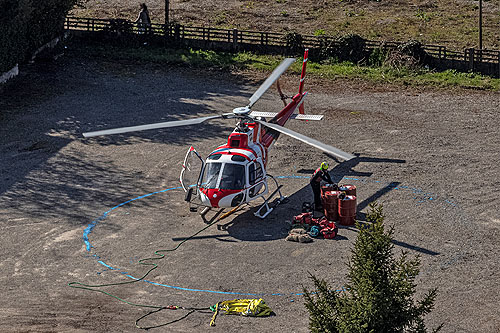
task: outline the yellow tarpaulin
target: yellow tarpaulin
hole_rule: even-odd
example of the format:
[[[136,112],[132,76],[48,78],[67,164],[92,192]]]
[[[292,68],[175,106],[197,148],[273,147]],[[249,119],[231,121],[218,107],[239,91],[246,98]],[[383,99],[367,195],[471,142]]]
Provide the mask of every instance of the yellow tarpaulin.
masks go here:
[[[274,313],[273,312],[263,299],[235,299],[237,300],[226,301],[220,302],[210,308],[215,312],[210,325],[211,326],[215,326],[215,321],[218,311],[224,311],[224,314],[237,314],[247,316],[268,316]]]

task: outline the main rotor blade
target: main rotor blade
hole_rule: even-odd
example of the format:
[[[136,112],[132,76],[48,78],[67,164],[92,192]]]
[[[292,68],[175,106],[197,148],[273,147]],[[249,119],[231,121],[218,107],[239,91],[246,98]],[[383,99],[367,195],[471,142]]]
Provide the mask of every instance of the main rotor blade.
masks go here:
[[[192,119],[166,122],[135,126],[118,128],[91,132],[83,133],[83,137],[87,138],[114,134],[118,134],[145,130],[184,126],[200,124],[208,120],[219,118],[227,118],[234,115],[231,113],[227,113],[227,114],[212,116],[203,117]]]
[[[274,69],[274,70],[271,74],[250,98],[250,102],[248,106],[251,108],[261,97],[273,84],[286,70],[295,60],[295,58],[287,58],[282,61],[280,65]]]
[[[265,126],[282,133],[296,139],[325,152],[339,158],[347,161],[355,157],[354,155],[344,152],[339,149],[321,142],[286,128],[276,124],[258,120],[254,120]]]

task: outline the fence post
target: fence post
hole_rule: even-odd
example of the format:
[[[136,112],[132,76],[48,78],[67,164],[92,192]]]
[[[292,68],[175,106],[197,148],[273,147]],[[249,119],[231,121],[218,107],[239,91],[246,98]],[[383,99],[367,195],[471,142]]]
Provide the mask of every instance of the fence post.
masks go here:
[[[465,61],[466,61],[468,65],[468,69],[472,71],[473,69],[474,71],[474,48],[470,48],[465,50]]]
[[[473,72],[475,65],[475,50],[476,49],[472,48],[470,50],[470,68]]]
[[[238,50],[238,29],[234,28],[232,32],[233,34],[232,39],[233,39],[232,43],[233,41],[233,46],[234,50]]]
[[[180,30],[181,26],[178,24],[177,23],[174,27],[174,38],[176,41],[180,41]]]
[[[500,51],[498,51],[498,78],[500,78]]]

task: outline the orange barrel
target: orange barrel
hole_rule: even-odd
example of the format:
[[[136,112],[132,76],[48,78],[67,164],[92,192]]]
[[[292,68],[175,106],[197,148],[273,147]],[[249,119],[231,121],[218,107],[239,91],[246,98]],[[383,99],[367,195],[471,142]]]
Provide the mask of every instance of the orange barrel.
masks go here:
[[[341,192],[339,191],[326,191],[324,196],[323,203],[324,213],[326,217],[329,221],[338,221],[338,211],[339,213],[338,205],[338,197]]]
[[[356,213],[356,196],[350,195],[346,195],[343,199],[339,199],[338,201],[339,223],[342,225],[354,225],[355,221]]]
[[[326,192],[329,191],[334,191],[338,190],[338,186],[335,184],[326,184],[321,186],[321,197],[323,198]]]
[[[346,193],[346,195],[349,195],[356,196],[356,186],[351,184],[344,184],[339,186],[339,191],[342,191]]]

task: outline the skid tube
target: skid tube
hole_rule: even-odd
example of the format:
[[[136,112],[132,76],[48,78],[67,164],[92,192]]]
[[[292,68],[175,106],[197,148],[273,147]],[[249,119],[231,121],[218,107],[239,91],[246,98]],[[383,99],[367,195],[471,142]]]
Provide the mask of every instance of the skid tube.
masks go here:
[[[254,216],[264,219],[266,217],[272,212],[275,207],[285,201],[287,197],[282,195],[281,190],[281,189],[283,185],[279,185],[277,181],[272,175],[268,174],[267,176],[272,179],[275,183],[277,187],[275,191],[273,191],[260,207],[254,214]],[[274,206],[274,207],[270,207],[269,204],[270,200],[278,193],[279,193],[279,198]]]

